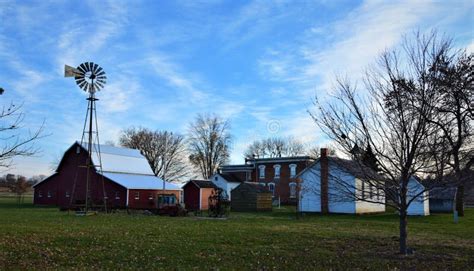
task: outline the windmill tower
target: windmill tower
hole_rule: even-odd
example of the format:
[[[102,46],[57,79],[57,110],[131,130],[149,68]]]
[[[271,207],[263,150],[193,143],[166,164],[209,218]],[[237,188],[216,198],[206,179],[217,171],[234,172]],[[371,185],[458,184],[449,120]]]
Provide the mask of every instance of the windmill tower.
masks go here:
[[[97,99],[94,94],[106,85],[106,79],[105,71],[98,65],[92,62],[86,62],[81,64],[76,69],[65,64],[65,77],[74,77],[77,85],[83,90],[89,94],[87,99],[88,105],[80,144],[84,147],[87,145],[87,151],[88,155],[85,164],[78,164],[73,184],[70,200],[70,206],[73,208],[79,208],[83,210],[79,214],[88,214],[88,210],[99,208],[107,211],[107,200],[105,190],[104,180],[102,172],[102,164],[99,140],[99,136],[97,119],[96,104]],[[91,177],[94,172],[99,173],[102,179],[103,205],[99,206],[93,204],[92,195]],[[75,201],[78,197],[77,189],[78,173],[81,168],[86,168],[85,187],[85,203],[78,206]],[[96,155],[93,157],[93,152]]]

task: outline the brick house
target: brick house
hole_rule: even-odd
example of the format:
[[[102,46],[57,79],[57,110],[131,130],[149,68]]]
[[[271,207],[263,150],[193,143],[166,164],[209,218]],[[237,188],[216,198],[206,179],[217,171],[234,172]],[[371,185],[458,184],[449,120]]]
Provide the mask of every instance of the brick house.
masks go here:
[[[219,177],[223,177],[230,182],[236,183],[236,180],[243,182],[257,182],[266,187],[271,191],[275,200],[280,199],[281,203],[286,204],[296,204],[297,198],[296,187],[296,175],[303,170],[315,160],[308,156],[299,156],[297,157],[258,158],[245,159],[245,164],[239,165],[227,165],[220,167],[218,175],[211,176],[210,180],[220,187],[222,181]]]

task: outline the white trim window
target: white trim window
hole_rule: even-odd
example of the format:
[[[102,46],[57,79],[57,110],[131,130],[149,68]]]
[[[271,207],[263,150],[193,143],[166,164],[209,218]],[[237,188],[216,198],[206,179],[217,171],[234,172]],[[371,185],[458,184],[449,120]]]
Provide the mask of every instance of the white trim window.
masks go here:
[[[289,165],[290,171],[290,178],[294,178],[296,175],[296,169],[297,165],[295,164],[291,164]]]
[[[41,198],[43,197],[43,194],[41,190],[39,190],[38,193],[38,197]]]
[[[68,198],[70,197],[70,195],[69,191],[66,191],[65,193],[65,197]]]
[[[149,193],[149,197],[148,198],[149,200],[153,200],[153,194],[151,193]]]
[[[280,177],[280,172],[281,166],[278,164],[276,164],[273,166],[274,170],[274,177],[275,179],[279,179]]]
[[[297,184],[295,182],[291,182],[289,183],[290,193],[290,198],[296,198],[297,191],[296,190]]]
[[[259,185],[263,187],[267,186],[266,185],[266,183],[262,182],[260,182]]]
[[[264,179],[265,177],[265,165],[260,165],[259,168],[259,177],[260,179]]]
[[[118,191],[116,191],[115,194],[115,199],[118,200],[120,199],[120,195]]]
[[[273,196],[275,195],[275,183],[271,182],[269,183],[268,184],[269,190],[271,191]]]
[[[140,192],[135,192],[135,200],[139,200],[140,196]]]
[[[51,191],[48,191],[47,193],[47,197],[50,198],[52,197],[52,195]]]

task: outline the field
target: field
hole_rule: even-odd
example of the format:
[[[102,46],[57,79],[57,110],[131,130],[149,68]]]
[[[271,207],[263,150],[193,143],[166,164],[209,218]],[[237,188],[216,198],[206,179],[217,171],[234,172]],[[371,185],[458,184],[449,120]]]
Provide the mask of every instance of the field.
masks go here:
[[[261,270],[276,269],[280,270],[349,269],[357,268],[378,270],[383,269],[474,269],[474,209],[468,209],[465,217],[460,219],[459,224],[454,224],[451,215],[435,215],[428,217],[409,218],[409,245],[417,250],[413,256],[402,257],[396,254],[397,248],[398,222],[395,214],[386,214],[361,216],[339,215],[322,216],[310,214],[297,219],[293,211],[285,208],[268,213],[232,213],[228,220],[216,220],[192,217],[178,218],[147,216],[140,214],[128,215],[124,213],[81,217],[59,211],[55,208],[37,208],[28,203],[18,206],[14,199],[2,197],[0,201],[0,269],[118,269],[180,269]]]

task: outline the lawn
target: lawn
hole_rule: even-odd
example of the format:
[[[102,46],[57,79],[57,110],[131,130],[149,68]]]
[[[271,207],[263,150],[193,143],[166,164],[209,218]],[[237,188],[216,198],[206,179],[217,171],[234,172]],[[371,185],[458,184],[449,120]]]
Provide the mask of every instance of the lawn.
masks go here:
[[[121,213],[82,217],[59,211],[55,208],[37,208],[28,203],[19,207],[12,198],[0,198],[0,269],[118,269],[181,269],[260,270],[277,269],[281,270],[348,269],[453,269],[474,269],[474,209],[467,209],[465,217],[461,218],[458,224],[454,224],[451,215],[433,215],[429,217],[415,217],[409,219],[409,245],[416,249],[415,255],[405,257],[397,255],[398,220],[395,214],[368,215],[364,216],[336,215],[325,216],[309,215],[297,219],[291,209],[276,210],[271,213],[232,213],[228,220],[203,219],[194,217],[179,218],[148,216],[139,214],[129,215]]]

